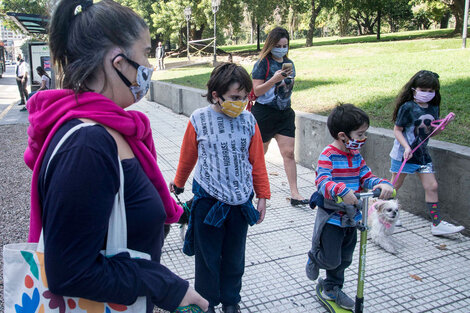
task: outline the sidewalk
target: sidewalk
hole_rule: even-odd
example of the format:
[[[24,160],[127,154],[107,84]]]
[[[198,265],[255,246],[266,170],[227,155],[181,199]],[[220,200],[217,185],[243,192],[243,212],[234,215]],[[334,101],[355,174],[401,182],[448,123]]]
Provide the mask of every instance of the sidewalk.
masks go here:
[[[431,236],[429,221],[402,210],[401,217],[403,226],[396,229],[395,236],[406,245],[397,256],[389,254],[369,241],[367,248],[365,291],[365,312],[470,312],[470,238],[458,234],[445,238]],[[266,156],[272,195],[264,222],[249,228],[246,251],[246,266],[242,290],[241,312],[284,313],[327,312],[315,299],[315,283],[307,279],[304,270],[311,239],[316,211],[306,206],[300,208],[292,207],[287,199],[289,195],[287,182],[280,155],[276,144],[272,144]],[[158,163],[167,182],[174,178],[179,157],[181,143],[188,120],[185,116],[175,114],[165,107],[144,100],[131,108],[144,112],[149,116],[157,149]],[[178,226],[173,226],[163,250],[162,263],[194,285],[194,258],[184,255],[181,250],[182,243]],[[301,194],[307,198],[314,191],[314,170],[298,166],[298,183]],[[358,246],[356,246],[353,263],[346,272],[345,292],[355,298],[358,261]],[[180,199],[185,201],[191,198],[191,176]]]

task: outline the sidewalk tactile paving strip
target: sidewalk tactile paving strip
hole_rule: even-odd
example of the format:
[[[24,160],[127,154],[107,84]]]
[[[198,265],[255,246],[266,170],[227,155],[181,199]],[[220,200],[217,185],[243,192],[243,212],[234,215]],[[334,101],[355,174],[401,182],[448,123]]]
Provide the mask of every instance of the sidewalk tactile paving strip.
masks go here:
[[[373,313],[419,312],[470,313],[470,238],[459,235],[436,237],[430,234],[430,221],[402,210],[401,215],[402,227],[396,227],[394,237],[404,245],[397,255],[389,254],[368,239],[364,293],[364,312]],[[285,313],[326,312],[316,299],[315,292],[316,282],[309,281],[305,274],[305,265],[310,247],[316,210],[311,210],[308,206],[292,207],[289,202],[290,194],[282,162],[278,156],[269,155],[275,150],[270,148],[266,156],[268,173],[272,195],[264,222],[249,228],[246,249],[246,264],[240,303],[243,312],[258,313]],[[178,162],[181,142],[188,122],[187,117],[173,113],[168,109],[154,103],[143,101],[134,107],[146,112],[150,119],[156,146],[159,166],[166,180],[173,180]],[[179,226],[174,224],[163,248],[161,263],[194,285],[194,258],[183,254]],[[313,169],[297,165],[299,192],[308,199],[313,192],[315,175]],[[346,281],[343,290],[354,299],[356,291],[358,266],[358,241],[351,266],[345,272]],[[184,193],[179,196],[182,201],[188,201],[192,196],[191,189],[192,179],[191,175],[186,184]],[[325,277],[325,270],[320,270],[320,276]],[[221,306],[217,306],[216,312],[221,312]]]

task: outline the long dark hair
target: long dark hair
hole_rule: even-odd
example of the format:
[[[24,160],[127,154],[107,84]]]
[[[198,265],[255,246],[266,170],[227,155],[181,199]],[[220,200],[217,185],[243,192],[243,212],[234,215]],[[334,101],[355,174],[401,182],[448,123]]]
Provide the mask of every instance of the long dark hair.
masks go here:
[[[233,83],[239,83],[239,90],[245,90],[247,94],[251,91],[252,87],[252,81],[247,71],[241,66],[237,65],[233,63],[222,63],[215,68],[212,72],[209,80],[207,84],[208,91],[206,95],[204,95],[207,99],[209,103],[215,103],[212,94],[213,90],[217,92],[217,96],[219,97],[225,94]]]
[[[281,27],[276,27],[269,33],[262,49],[259,56],[259,60],[263,60],[266,56],[270,56],[271,55],[271,51],[275,46],[282,38],[286,38],[288,41],[288,48],[290,40],[289,36],[289,32],[285,29]],[[286,56],[287,58],[287,53]]]
[[[49,32],[50,46],[53,62],[58,66],[63,88],[71,89],[76,92],[91,91],[87,86],[87,82],[93,80],[99,71],[104,71],[103,62],[105,56],[112,47],[119,47],[128,53],[134,42],[141,36],[141,32],[148,27],[142,18],[130,9],[110,0],[103,0],[94,4],[92,0],[63,0],[57,5],[52,17]]]
[[[409,101],[413,101],[414,99],[413,89],[420,88],[427,88],[431,89],[435,91],[435,96],[429,103],[429,105],[438,106],[439,108],[438,112],[440,113],[440,108],[441,97],[439,89],[440,89],[439,76],[438,74],[427,70],[421,70],[414,75],[404,86],[398,95],[394,103],[395,107],[393,114],[392,120],[396,121],[399,109],[403,104]]]
[[[51,79],[50,77],[44,69],[44,68],[40,66],[39,65],[36,69],[39,74],[40,75],[42,76],[43,75],[47,76],[50,80]]]

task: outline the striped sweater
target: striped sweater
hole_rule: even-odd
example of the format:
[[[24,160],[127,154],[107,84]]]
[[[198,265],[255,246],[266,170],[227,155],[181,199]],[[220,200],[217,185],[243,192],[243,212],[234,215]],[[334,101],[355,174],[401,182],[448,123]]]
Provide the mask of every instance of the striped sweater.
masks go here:
[[[391,184],[387,180],[379,178],[372,174],[370,169],[365,162],[358,150],[352,150],[348,153],[342,151],[332,145],[328,145],[322,152],[319,158],[317,167],[315,183],[319,192],[327,199],[334,200],[336,196],[344,197],[350,191],[357,192],[361,192],[363,188],[368,189],[372,189],[376,184],[385,183]],[[327,223],[337,225],[341,225],[341,214],[334,214]],[[361,214],[359,210],[355,217],[356,222],[361,219]]]

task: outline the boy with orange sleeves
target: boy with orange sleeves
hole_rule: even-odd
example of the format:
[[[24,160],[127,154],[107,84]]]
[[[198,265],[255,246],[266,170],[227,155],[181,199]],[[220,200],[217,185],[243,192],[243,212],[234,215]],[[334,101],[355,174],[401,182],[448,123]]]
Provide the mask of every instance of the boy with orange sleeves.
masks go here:
[[[242,276],[244,272],[246,238],[248,226],[263,222],[266,209],[266,199],[270,199],[270,188],[265,164],[263,145],[259,129],[252,114],[244,109],[248,102],[247,96],[252,88],[252,83],[249,75],[243,67],[230,63],[223,63],[214,69],[208,83],[207,99],[210,105],[196,110],[191,116],[183,140],[178,168],[174,181],[170,182],[170,190],[178,193],[183,191],[185,183],[195,166],[193,189],[194,196],[188,229],[183,250],[187,255],[195,255],[195,289],[210,303],[208,312],[215,312],[215,306],[222,302],[222,311],[226,313],[241,312],[239,307]],[[254,191],[258,199],[257,210],[252,203]]]

